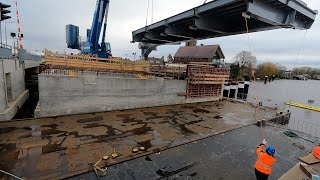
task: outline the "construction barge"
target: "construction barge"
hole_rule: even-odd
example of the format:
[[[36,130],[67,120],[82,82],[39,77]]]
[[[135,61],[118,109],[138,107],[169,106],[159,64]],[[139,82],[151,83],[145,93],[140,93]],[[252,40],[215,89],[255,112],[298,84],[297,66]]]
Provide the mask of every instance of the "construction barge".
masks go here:
[[[222,97],[246,100],[249,83],[225,85],[229,77],[229,69],[218,65],[190,62],[186,65],[152,65],[146,61],[133,62],[125,59],[112,57],[104,37],[100,47],[103,51],[99,52],[98,39],[92,30],[89,40],[83,45],[90,50],[89,54],[71,55],[55,53],[45,51],[44,62],[40,67],[38,76],[39,102],[35,111],[36,119],[18,120],[0,122],[0,152],[1,178],[9,176],[35,179],[92,178],[92,171],[94,176],[118,179],[124,179],[129,176],[133,179],[159,179],[174,176],[205,164],[198,172],[208,171],[202,178],[213,177],[210,169],[214,168],[218,172],[213,178],[252,177],[251,168],[255,148],[267,134],[271,142],[279,145],[279,154],[287,157],[280,159],[281,171],[274,174],[277,178],[297,161],[291,160],[298,154],[306,155],[300,150],[307,149],[300,141],[290,145],[290,137],[284,137],[282,133],[283,127],[263,126],[276,122],[287,123],[287,114],[278,114],[273,108],[261,108],[261,105],[253,106],[245,102],[229,101],[222,101]],[[310,9],[303,2],[296,0],[289,1],[275,0],[266,1],[222,0],[207,3],[170,18],[134,31],[131,42],[140,42],[143,57],[147,60],[150,53],[160,45],[181,42],[192,39],[205,39],[281,28],[308,29],[312,26],[317,12]],[[155,153],[169,152],[174,159],[181,158],[178,164],[167,159],[162,160],[172,164],[173,170],[162,166],[155,171],[146,163],[141,165],[150,169],[152,174],[142,174],[137,162],[144,156],[146,161],[153,161]],[[109,176],[107,166],[117,170],[117,165],[121,166],[119,171]],[[5,97],[6,103],[16,100],[19,95],[15,94],[13,99]],[[4,115],[9,120],[17,107],[13,104],[10,116]],[[2,68],[2,78],[12,82]],[[5,81],[3,89],[6,95],[10,90]],[[137,168],[122,167],[129,161]],[[197,171],[185,175],[185,178],[197,176]],[[259,126],[255,126],[258,120],[265,120]],[[7,109],[7,105],[0,107],[2,111]],[[17,111],[25,98],[18,103]],[[106,33],[106,19],[103,33]],[[242,23],[242,19],[246,21],[246,26]],[[98,15],[106,14],[105,10]],[[275,141],[276,137],[283,138]],[[218,11],[226,14],[214,13]],[[188,147],[193,150],[187,152]],[[211,164],[207,159],[213,160]],[[79,49],[78,45],[73,49]]]
[[[89,172],[94,170],[93,165],[107,155],[109,158],[100,162],[98,166],[102,167],[109,166],[179,146],[193,142],[216,135],[251,125],[256,123],[255,114],[256,107],[238,102],[224,101],[218,102],[210,102],[159,107],[117,111],[98,113],[35,119],[10,121],[0,123],[0,162],[1,168],[5,171],[27,179],[62,179]],[[267,117],[276,117],[276,111],[266,110],[262,110]],[[140,148],[144,148],[138,152],[133,152],[133,148]],[[111,156],[116,153],[116,158]]]

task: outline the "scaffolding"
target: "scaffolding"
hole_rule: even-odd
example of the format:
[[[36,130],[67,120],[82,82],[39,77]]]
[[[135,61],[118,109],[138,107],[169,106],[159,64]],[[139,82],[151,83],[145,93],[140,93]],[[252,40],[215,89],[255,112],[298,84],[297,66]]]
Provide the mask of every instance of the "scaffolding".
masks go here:
[[[122,73],[139,73],[145,75],[150,75],[150,63],[146,61],[138,61],[134,62],[120,58],[113,57],[109,58],[100,58],[92,56],[86,55],[71,55],[55,53],[45,50],[45,60],[44,64],[42,68],[47,69],[63,69],[68,70],[73,69],[71,70],[92,71],[101,71],[106,72],[106,71]]]
[[[189,65],[188,64],[187,70],[188,84],[187,91],[187,95],[186,93],[187,98],[195,98],[216,97],[220,97],[222,92],[222,87],[225,81],[229,80],[229,70],[226,68],[217,68],[213,66],[190,65]]]
[[[159,77],[163,77],[167,79],[169,78],[174,79],[185,79],[186,75],[186,67],[176,66],[157,65],[152,65],[150,69],[150,75],[152,76]]]

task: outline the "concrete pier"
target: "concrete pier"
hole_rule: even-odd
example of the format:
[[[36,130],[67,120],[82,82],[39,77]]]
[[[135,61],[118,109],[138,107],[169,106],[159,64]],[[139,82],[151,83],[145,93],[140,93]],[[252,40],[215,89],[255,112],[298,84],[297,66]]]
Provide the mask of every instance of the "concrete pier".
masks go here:
[[[184,96],[179,96],[179,93],[186,93],[187,81],[183,80],[168,80],[163,78],[151,79],[123,78],[117,78],[100,75],[98,75],[92,71],[90,76],[89,72],[84,75],[71,76],[52,73],[53,74],[43,74],[39,75],[39,104],[35,113],[36,117],[45,117],[66,115],[99,112],[149,107],[190,103],[212,101],[216,101],[222,98],[222,95],[218,97],[196,98],[187,98]]]
[[[28,99],[29,93],[25,88],[24,73],[24,68],[20,62],[13,59],[4,59],[0,61],[0,121],[12,119],[22,106],[27,99]]]
[[[38,68],[41,63],[41,57],[31,54],[24,50],[19,50],[19,59],[14,57],[10,48],[0,48],[0,121],[11,120],[19,111],[29,96],[29,92],[25,86],[25,69]],[[34,60],[32,59],[37,58]]]

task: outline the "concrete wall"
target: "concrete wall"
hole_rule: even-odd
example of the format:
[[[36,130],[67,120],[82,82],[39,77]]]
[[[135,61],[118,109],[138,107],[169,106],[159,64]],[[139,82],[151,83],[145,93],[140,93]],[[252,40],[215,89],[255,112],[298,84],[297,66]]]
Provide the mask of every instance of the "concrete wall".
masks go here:
[[[0,121],[3,120],[7,120],[12,119],[15,114],[18,110],[21,107],[28,97],[28,93],[25,88],[24,69],[22,64],[21,63],[20,65],[18,60],[8,59],[6,59],[2,61],[0,59]],[[7,104],[6,101],[6,97],[7,89],[9,88],[5,88],[4,81],[6,81],[6,73],[9,73],[11,77],[7,84],[11,84],[11,91],[12,99],[8,99]],[[3,70],[4,68],[4,72],[3,74]]]
[[[39,106],[35,113],[37,117],[55,116],[64,115],[98,112],[115,110],[128,109],[157,106],[179,104],[197,102],[210,101],[219,99],[220,98],[187,99],[183,96],[178,96],[178,93],[182,92],[186,92],[186,81],[178,80],[152,79],[148,80],[142,79],[133,79],[115,78],[88,76],[79,76],[75,77],[55,75],[39,75]]]
[[[31,60],[28,60],[24,61],[24,68],[27,69],[32,68],[39,67],[42,62],[43,61],[35,61]]]
[[[11,78],[12,92],[13,100],[14,100],[21,94],[25,91],[25,86],[24,73],[24,69],[22,64],[19,64],[19,60],[18,62],[17,60],[15,64],[15,60],[4,60],[4,67],[5,73],[10,73]]]
[[[24,49],[19,49],[18,52],[18,56],[20,61],[25,61],[29,60],[34,61],[42,61],[42,57],[38,55],[31,53]]]
[[[8,59],[12,59],[13,55],[12,57],[12,49],[8,48],[0,47],[0,58]]]
[[[5,109],[6,105],[5,91],[4,84],[5,79],[3,77],[3,73],[2,62],[0,59],[0,112],[1,112]]]

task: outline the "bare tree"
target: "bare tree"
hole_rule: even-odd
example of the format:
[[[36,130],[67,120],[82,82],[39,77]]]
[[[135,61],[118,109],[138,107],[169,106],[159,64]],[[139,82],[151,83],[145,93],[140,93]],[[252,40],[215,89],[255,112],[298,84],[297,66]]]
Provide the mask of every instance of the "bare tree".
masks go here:
[[[245,51],[243,51],[239,53],[234,57],[234,62],[235,64],[239,64],[241,68],[246,67],[251,67],[249,66],[253,65],[255,66],[257,62],[257,58],[254,56],[253,56],[251,52]]]
[[[167,58],[167,62],[170,63],[172,63],[174,59],[173,58],[171,54],[169,54]]]
[[[254,56],[253,56],[251,52],[245,51],[243,51],[239,53],[234,57],[234,62],[235,64],[239,64],[241,71],[241,76],[246,79],[254,79],[254,72],[253,68],[256,66],[257,62],[257,58]]]

